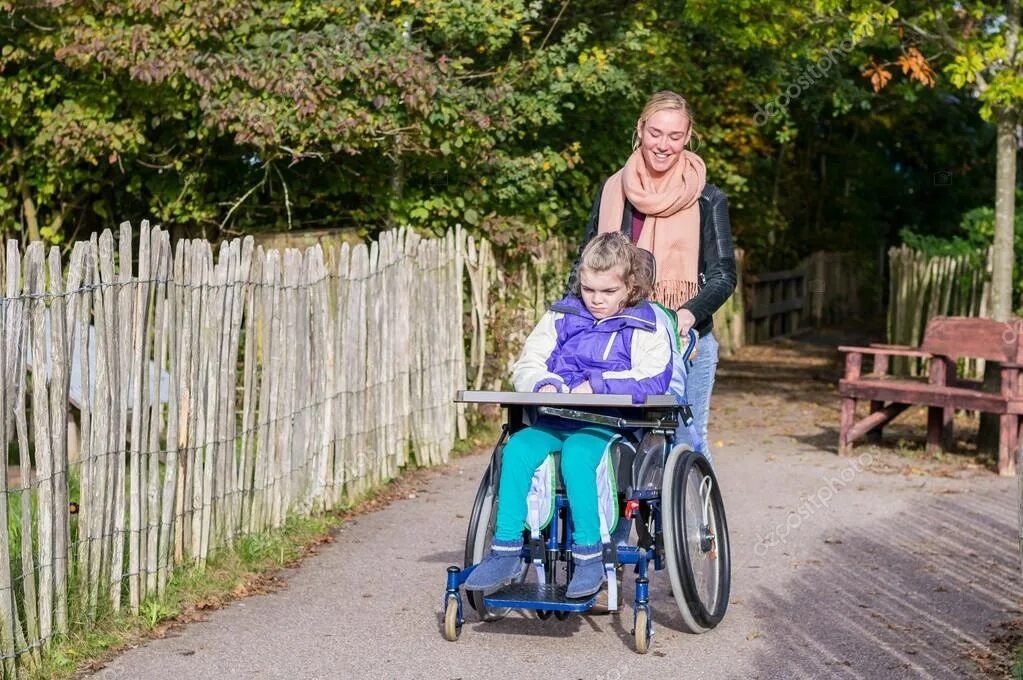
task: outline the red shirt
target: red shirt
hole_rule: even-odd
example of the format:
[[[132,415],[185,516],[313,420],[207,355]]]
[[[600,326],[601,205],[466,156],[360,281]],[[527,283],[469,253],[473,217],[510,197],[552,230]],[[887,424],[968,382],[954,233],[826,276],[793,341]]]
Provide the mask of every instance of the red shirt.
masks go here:
[[[632,219],[631,232],[632,230],[632,240],[634,244],[638,243],[645,221],[645,215],[637,210],[634,209]]]

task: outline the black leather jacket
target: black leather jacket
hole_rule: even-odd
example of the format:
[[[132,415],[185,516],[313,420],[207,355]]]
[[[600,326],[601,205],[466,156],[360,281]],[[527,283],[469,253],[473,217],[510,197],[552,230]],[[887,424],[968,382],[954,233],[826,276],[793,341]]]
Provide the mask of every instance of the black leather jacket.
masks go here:
[[[736,287],[737,276],[727,199],[724,193],[714,185],[707,184],[699,199],[700,216],[699,291],[697,295],[682,306],[693,314],[696,320],[695,328],[701,337],[713,330],[713,313],[725,303]],[[603,185],[596,194],[579,253],[596,234]],[[631,237],[633,212],[634,208],[626,198],[621,230]]]

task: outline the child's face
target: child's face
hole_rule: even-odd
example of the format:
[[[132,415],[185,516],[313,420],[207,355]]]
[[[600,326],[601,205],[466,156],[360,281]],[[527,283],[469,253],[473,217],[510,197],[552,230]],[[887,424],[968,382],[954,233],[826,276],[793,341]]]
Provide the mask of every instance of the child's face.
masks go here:
[[[604,271],[593,271],[582,267],[580,274],[580,293],[585,306],[596,319],[602,319],[616,314],[624,307],[629,291],[627,284],[620,269],[612,269]]]

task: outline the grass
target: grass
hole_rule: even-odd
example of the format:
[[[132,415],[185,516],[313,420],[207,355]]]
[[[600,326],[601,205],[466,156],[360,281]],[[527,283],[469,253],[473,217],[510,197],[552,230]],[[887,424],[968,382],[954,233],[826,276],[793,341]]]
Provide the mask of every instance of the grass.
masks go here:
[[[1015,649],[1013,656],[1013,664],[1010,671],[1011,677],[1015,680],[1023,680],[1023,644]]]

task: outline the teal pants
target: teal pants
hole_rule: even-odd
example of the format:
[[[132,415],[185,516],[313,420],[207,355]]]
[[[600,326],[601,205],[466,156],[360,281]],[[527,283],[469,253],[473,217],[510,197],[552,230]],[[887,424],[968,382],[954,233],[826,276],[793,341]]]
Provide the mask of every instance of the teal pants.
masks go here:
[[[596,470],[605,452],[608,442],[616,435],[612,430],[592,425],[576,430],[562,431],[530,426],[513,434],[504,446],[498,494],[498,508],[494,538],[505,541],[520,539],[527,517],[527,498],[534,472],[551,452],[561,451],[561,470],[574,524],[573,540],[576,545],[593,545],[601,542]]]

